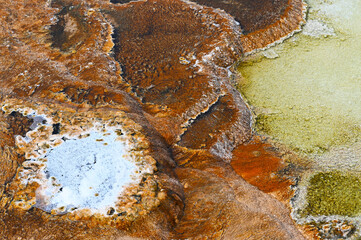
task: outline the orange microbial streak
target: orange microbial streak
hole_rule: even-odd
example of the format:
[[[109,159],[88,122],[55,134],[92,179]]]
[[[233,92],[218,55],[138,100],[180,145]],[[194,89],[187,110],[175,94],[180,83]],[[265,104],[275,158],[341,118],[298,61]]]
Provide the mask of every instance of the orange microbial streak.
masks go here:
[[[288,164],[284,162],[280,155],[279,150],[273,147],[271,144],[262,142],[260,139],[253,139],[250,143],[238,146],[233,152],[233,157],[231,163],[231,165],[236,172],[238,174],[247,181],[264,192],[269,193],[276,196],[279,200],[284,201],[290,197],[292,192],[290,188],[293,182],[292,179],[284,177],[284,175],[279,174],[285,172],[288,167]]]

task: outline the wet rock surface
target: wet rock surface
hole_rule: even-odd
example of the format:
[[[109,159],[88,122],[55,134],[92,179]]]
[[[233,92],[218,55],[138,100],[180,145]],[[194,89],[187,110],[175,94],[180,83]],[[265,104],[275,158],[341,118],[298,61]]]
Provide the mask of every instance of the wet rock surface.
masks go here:
[[[61,239],[178,239],[261,239],[266,236],[272,239],[303,239],[290,217],[288,209],[281,202],[248,183],[230,165],[236,147],[252,139],[251,113],[241,96],[232,86],[229,74],[229,66],[240,57],[245,49],[241,28],[230,14],[224,11],[190,2],[162,0],[140,1],[127,3],[90,0],[86,1],[18,1],[12,2],[1,1],[0,38],[0,98],[1,102],[0,161],[0,235],[10,238]],[[32,124],[24,109],[31,109],[52,118],[53,123],[47,131],[51,134],[74,133],[86,129],[95,122],[111,121],[128,129],[140,145],[136,145],[144,155],[154,159],[157,170],[139,183],[138,189],[143,190],[142,194],[125,195],[124,205],[133,213],[128,217],[123,214],[111,218],[85,211],[59,215],[46,212],[35,207],[14,207],[14,201],[20,197],[34,197],[38,185],[26,187],[23,194],[19,169],[30,159],[25,148],[15,144],[16,136],[26,134]],[[260,8],[261,14],[256,14],[256,7],[247,0],[243,4],[252,6],[253,11],[248,20],[245,14],[238,17],[249,24],[247,28],[248,34],[281,19],[280,15],[290,7],[290,2],[276,2],[274,14],[264,14],[265,8]],[[41,128],[37,128],[37,140],[43,137]],[[302,18],[289,19],[298,26]],[[271,2],[265,1],[261,6],[268,6]],[[148,191],[147,184],[155,187]],[[264,20],[257,20],[261,15],[265,16]],[[20,110],[22,114],[12,113]],[[252,26],[256,22],[261,25]]]

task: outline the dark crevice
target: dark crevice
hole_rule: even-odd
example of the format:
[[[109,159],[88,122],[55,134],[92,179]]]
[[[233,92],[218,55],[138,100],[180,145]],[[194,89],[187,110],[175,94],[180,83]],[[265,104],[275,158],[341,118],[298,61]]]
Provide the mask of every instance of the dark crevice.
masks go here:
[[[117,28],[113,26],[113,32],[111,36],[112,36],[112,40],[114,44],[112,51],[115,57],[116,56],[120,53],[119,41],[118,41],[120,36],[119,33],[118,29]]]
[[[126,66],[122,64],[122,63],[117,60],[117,56],[119,56],[121,52],[120,42],[119,40],[121,36],[119,30],[115,27],[113,26],[112,40],[114,44],[112,51],[112,53],[114,60],[118,62],[120,64],[122,71],[121,76],[124,78],[126,78]]]
[[[190,125],[181,137],[181,140],[177,143],[181,146],[193,149],[201,149],[210,147],[214,139],[222,133],[226,125],[234,119],[235,110],[230,102],[227,96],[221,96],[216,103],[213,104],[205,113],[201,113],[197,118],[190,123]]]
[[[205,121],[203,120],[208,118],[206,117],[211,114],[214,110],[215,109],[217,104],[219,103],[220,99],[219,99],[212,105],[211,105],[207,111],[198,115],[195,119],[191,119],[189,122],[189,126],[188,126],[186,131],[180,136],[181,138],[181,140],[177,143],[181,146],[190,147],[190,148],[194,148],[194,146],[192,147],[188,140],[190,135],[191,128],[194,128],[194,124],[195,125],[200,121]]]
[[[133,0],[110,0],[110,3],[116,4],[118,3],[125,4],[123,3],[128,3],[132,1],[135,1]]]
[[[53,129],[52,134],[59,134],[60,132],[60,123],[57,123],[52,125]]]
[[[111,54],[114,60],[118,62],[122,69],[121,76],[123,79],[125,81],[129,83],[128,77],[127,74],[127,69],[126,65],[122,64],[120,60],[119,62],[118,56],[121,54],[120,37],[121,37],[120,34],[119,29],[114,26],[113,27],[112,40],[114,44],[112,51],[112,54]],[[137,87],[133,85],[131,85],[131,92],[137,95]]]

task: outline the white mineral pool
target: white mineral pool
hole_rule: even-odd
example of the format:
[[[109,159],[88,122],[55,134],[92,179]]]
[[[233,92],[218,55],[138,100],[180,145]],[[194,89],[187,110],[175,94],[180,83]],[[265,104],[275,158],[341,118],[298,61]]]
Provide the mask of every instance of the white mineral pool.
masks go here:
[[[99,132],[93,131],[86,137],[79,139],[75,138],[66,140],[61,144],[49,150],[45,157],[47,161],[45,171],[47,178],[47,184],[37,190],[37,207],[41,208],[47,211],[61,208],[65,211],[72,209],[84,208],[102,210],[106,211],[106,207],[114,205],[124,186],[126,186],[132,181],[131,176],[135,174],[136,168],[135,163],[130,161],[129,156],[127,156],[127,147],[125,142],[117,140],[117,133],[113,131],[105,132]]]

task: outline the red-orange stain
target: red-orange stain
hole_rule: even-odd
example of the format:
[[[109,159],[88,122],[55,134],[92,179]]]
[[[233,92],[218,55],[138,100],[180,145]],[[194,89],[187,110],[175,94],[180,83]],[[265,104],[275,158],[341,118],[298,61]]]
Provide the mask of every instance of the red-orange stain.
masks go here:
[[[266,193],[275,193],[276,196],[281,198],[281,200],[285,200],[289,198],[291,193],[290,186],[292,184],[292,180],[281,174],[282,170],[286,168],[287,164],[282,159],[278,150],[271,145],[258,139],[256,139],[247,144],[238,146],[233,152],[233,157],[231,164],[235,171],[248,182]]]

